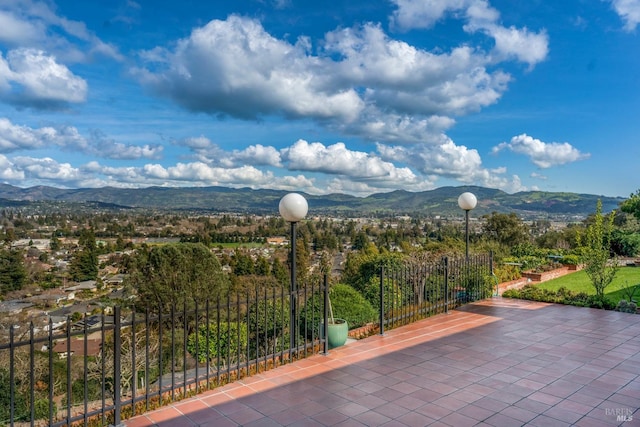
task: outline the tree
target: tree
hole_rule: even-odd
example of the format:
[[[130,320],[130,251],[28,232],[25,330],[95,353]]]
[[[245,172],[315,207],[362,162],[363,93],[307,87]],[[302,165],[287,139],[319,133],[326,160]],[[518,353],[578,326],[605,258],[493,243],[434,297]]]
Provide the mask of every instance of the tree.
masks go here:
[[[178,243],[150,248],[143,248],[129,264],[129,274],[128,283],[137,289],[140,305],[158,306],[159,303],[164,310],[170,309],[172,303],[181,308],[185,304],[189,307],[193,307],[195,301],[203,303],[208,299],[214,299],[227,293],[229,286],[229,281],[216,257],[207,247],[200,243]]]
[[[7,292],[22,289],[27,277],[27,272],[24,266],[24,263],[22,251],[18,250],[2,250],[0,253],[0,289],[3,294]]]
[[[620,204],[620,208],[623,212],[632,214],[640,221],[640,189],[635,192],[631,194],[629,199],[626,200]]]
[[[71,277],[74,281],[96,280],[98,273],[98,257],[95,250],[83,249],[76,252],[73,257],[69,269]]]
[[[529,242],[529,236],[526,228],[519,217],[514,213],[507,214],[494,212],[490,215],[485,215],[486,222],[483,227],[483,233],[488,239],[496,241],[503,245],[512,246],[521,243]]]
[[[98,275],[98,251],[95,236],[93,229],[82,229],[79,239],[79,245],[82,249],[75,252],[69,268],[70,272],[71,278],[76,281],[95,280]]]
[[[584,264],[584,269],[596,291],[596,296],[600,301],[604,301],[604,289],[614,280],[618,267],[617,257],[610,258],[610,245],[613,226],[614,211],[605,218],[602,214],[602,202],[598,199],[595,215],[583,234],[578,234],[578,239],[581,255],[581,259]]]

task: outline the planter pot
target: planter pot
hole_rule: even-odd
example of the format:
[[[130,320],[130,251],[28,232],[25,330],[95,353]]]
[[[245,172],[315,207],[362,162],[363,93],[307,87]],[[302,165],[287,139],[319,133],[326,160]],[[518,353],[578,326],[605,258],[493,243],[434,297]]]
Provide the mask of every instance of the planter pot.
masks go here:
[[[343,345],[346,343],[348,336],[348,324],[346,320],[342,319],[335,318],[333,323],[329,322],[327,326],[328,332],[327,339],[329,348],[335,348]],[[324,324],[322,321],[320,324],[320,336],[324,339]]]

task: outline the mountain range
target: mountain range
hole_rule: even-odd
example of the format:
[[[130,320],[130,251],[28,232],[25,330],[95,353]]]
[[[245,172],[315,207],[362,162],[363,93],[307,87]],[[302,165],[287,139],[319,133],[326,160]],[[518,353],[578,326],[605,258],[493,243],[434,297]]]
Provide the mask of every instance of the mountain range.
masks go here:
[[[493,212],[508,213],[513,212],[526,219],[571,217],[582,218],[595,212],[597,200],[602,200],[603,212],[608,212],[617,208],[624,198],[562,192],[527,191],[510,194],[500,190],[474,186],[443,187],[423,192],[411,192],[400,190],[360,197],[343,194],[311,195],[302,193],[308,201],[310,214],[345,216],[373,215],[378,216],[403,215],[436,216],[447,217],[460,215],[457,199],[460,194],[468,191],[476,195],[479,202],[473,214],[479,216]],[[133,189],[108,187],[98,188],[64,189],[45,186],[22,188],[0,183],[0,207],[14,206],[18,203],[23,206],[49,204],[90,204],[104,208],[132,209],[181,210],[238,213],[277,214],[279,201],[287,192],[278,190],[218,187],[152,187]]]

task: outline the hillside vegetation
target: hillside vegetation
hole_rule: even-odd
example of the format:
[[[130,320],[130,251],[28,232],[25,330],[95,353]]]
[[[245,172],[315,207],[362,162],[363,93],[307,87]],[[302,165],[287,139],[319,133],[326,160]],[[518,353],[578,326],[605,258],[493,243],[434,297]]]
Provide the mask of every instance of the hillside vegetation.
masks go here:
[[[616,209],[624,198],[571,193],[534,191],[511,194],[499,190],[473,186],[445,187],[423,192],[410,192],[402,190],[359,197],[343,194],[313,195],[305,194],[311,212],[315,214],[352,216],[365,215],[384,216],[397,215],[444,216],[460,216],[460,209],[457,204],[457,197],[468,190],[478,197],[478,205],[473,214],[478,216],[495,212],[513,212],[524,218],[556,217],[583,218],[592,213],[597,200],[601,199],[604,213]],[[213,187],[197,187],[180,188],[152,187],[136,189],[106,188],[62,189],[43,186],[24,188],[0,184],[0,206],[11,206],[27,203],[97,203],[103,207],[178,210],[204,210],[209,211],[266,214],[276,214],[279,201],[287,192],[264,189]]]

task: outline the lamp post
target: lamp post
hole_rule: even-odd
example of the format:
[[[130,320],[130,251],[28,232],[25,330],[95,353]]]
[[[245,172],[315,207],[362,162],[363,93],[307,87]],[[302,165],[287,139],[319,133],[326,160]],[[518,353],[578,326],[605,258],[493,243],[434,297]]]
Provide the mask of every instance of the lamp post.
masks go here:
[[[297,316],[296,318],[297,307],[296,260],[296,224],[305,217],[308,211],[308,204],[305,198],[301,195],[297,193],[289,193],[280,200],[279,207],[279,211],[284,220],[291,223],[291,271],[290,294],[290,349],[295,348],[297,343]]]
[[[469,192],[465,192],[460,195],[458,199],[458,203],[459,207],[465,211],[465,256],[468,261],[469,255],[469,211],[475,208],[477,204],[477,198],[473,193]]]

